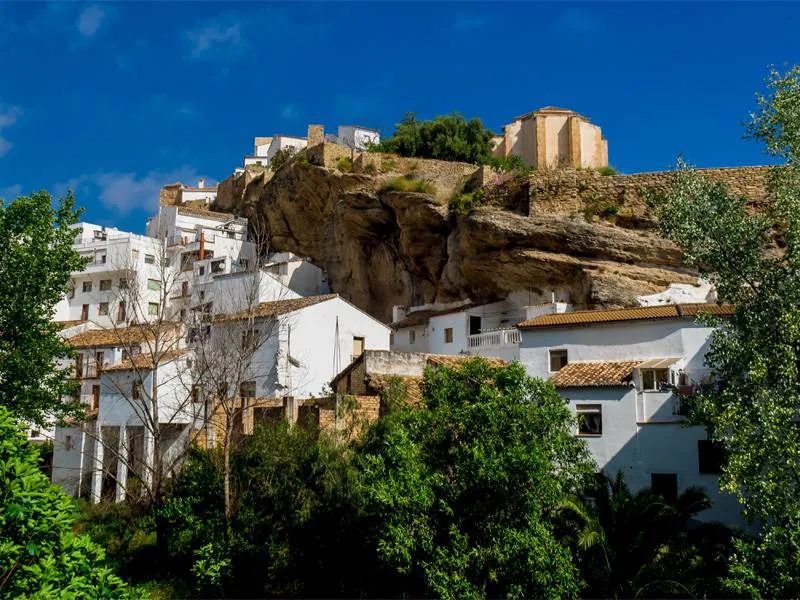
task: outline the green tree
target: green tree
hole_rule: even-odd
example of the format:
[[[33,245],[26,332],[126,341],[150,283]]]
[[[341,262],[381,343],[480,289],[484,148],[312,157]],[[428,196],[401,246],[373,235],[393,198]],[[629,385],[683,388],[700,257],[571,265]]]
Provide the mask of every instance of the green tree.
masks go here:
[[[118,597],[125,592],[126,586],[104,563],[104,551],[85,536],[76,535],[71,532],[74,509],[71,501],[39,471],[37,450],[25,440],[23,433],[5,408],[0,407],[0,596],[7,598],[107,598]]]
[[[576,596],[580,589],[580,577],[569,548],[561,543],[555,532],[557,507],[564,496],[575,492],[593,467],[583,442],[572,435],[573,418],[551,384],[529,378],[519,364],[496,368],[479,358],[467,362],[459,369],[441,368],[425,373],[423,408],[401,407],[382,420],[368,435],[358,455],[364,489],[364,511],[369,517],[378,557],[384,565],[406,578],[402,593],[450,598]]]
[[[401,123],[397,124],[394,134],[389,138],[371,146],[369,150],[375,152],[387,152],[409,157],[427,158],[474,163],[484,163],[490,159],[492,132],[485,128],[480,119],[474,118],[468,121],[461,115],[457,113],[437,117],[432,120],[418,121],[414,113],[407,113]]]
[[[55,305],[67,291],[71,272],[82,270],[86,262],[73,250],[74,232],[69,226],[77,222],[80,212],[74,209],[74,199],[71,194],[61,200],[55,209],[48,192],[38,192],[28,196],[21,196],[9,203],[0,203],[0,318],[0,401],[16,418],[43,425],[48,415],[58,418],[82,413],[80,403],[61,401],[72,389],[67,371],[56,368],[58,362],[71,357],[70,349],[58,335],[59,326],[51,322]]]
[[[711,503],[704,491],[697,488],[687,488],[673,503],[647,489],[632,494],[620,473],[613,479],[603,473],[599,474],[595,485],[587,487],[583,495],[564,499],[562,508],[568,535],[572,536],[581,558],[581,569],[587,584],[584,596],[601,598],[642,596],[655,597],[719,596],[719,579],[725,572],[727,553],[731,548],[731,532],[723,526],[715,524],[689,525],[694,516],[710,507]]]
[[[715,371],[718,384],[701,394],[693,404],[694,421],[708,426],[710,437],[726,448],[728,459],[721,478],[722,490],[736,493],[747,517],[761,524],[761,532],[755,541],[740,540],[731,562],[730,588],[739,595],[800,596],[800,430],[798,420],[800,389],[800,68],[795,67],[783,74],[772,69],[768,79],[769,94],[758,96],[760,111],[753,115],[747,131],[751,137],[765,143],[768,153],[786,162],[769,175],[770,204],[756,213],[745,198],[730,195],[722,184],[711,181],[684,165],[676,172],[673,189],[663,198],[655,199],[662,233],[683,249],[687,264],[698,268],[716,285],[720,300],[737,305],[732,319],[717,322],[706,319],[717,326],[706,361]]]

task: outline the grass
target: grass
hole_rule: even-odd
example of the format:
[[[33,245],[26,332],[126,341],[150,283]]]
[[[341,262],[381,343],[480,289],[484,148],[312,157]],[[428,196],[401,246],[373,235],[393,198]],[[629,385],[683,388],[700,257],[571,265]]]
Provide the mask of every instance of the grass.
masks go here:
[[[617,174],[617,172],[613,167],[609,166],[604,166],[596,169],[599,174],[603,176],[612,176]]]
[[[417,179],[406,176],[402,176],[387,181],[380,187],[381,191],[392,191],[413,192],[431,194],[436,194],[436,187],[430,182],[423,179]]]
[[[353,160],[349,157],[343,157],[338,159],[336,163],[336,168],[340,171],[344,172],[349,173],[353,171]]]

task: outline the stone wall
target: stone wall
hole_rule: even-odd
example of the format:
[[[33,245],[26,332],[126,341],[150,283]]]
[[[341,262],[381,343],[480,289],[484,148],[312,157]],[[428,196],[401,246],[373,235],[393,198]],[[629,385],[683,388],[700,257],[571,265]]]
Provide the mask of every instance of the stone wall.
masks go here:
[[[598,206],[601,210],[605,207],[617,212],[622,217],[648,218],[645,190],[651,189],[657,192],[667,192],[674,176],[670,171],[604,176],[594,170],[558,169],[560,170],[534,171],[530,176],[530,215],[577,215]],[[756,207],[767,200],[767,177],[770,167],[733,167],[724,168],[698,169],[701,173],[717,181],[723,182],[732,194],[746,196]]]

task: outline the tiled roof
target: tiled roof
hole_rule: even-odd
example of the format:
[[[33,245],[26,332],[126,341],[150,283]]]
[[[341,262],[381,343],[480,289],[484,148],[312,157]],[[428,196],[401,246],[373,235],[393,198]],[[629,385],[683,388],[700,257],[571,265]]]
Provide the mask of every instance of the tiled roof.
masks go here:
[[[289,313],[323,302],[337,298],[339,294],[326,294],[322,295],[310,296],[266,302],[260,304],[252,310],[245,310],[227,315],[220,315],[214,319],[216,322],[249,319],[248,318],[274,317]]]
[[[98,329],[80,332],[73,336],[66,338],[70,345],[76,348],[81,348],[105,346],[121,346],[132,343],[140,342],[153,337],[152,332],[148,327],[139,326],[134,327],[111,329]]]
[[[577,362],[569,363],[552,376],[551,381],[556,387],[569,387],[620,386],[625,385],[634,368],[642,362],[638,360],[632,361]]]
[[[452,368],[461,366],[464,362],[479,357],[468,355],[444,355],[428,354],[426,363],[430,366],[444,366]],[[492,367],[500,367],[504,366],[508,363],[500,358],[487,357],[480,357]]]
[[[397,329],[414,326],[427,323],[430,318],[460,312],[476,305],[470,303],[458,307],[445,309],[432,309],[420,310],[409,313],[402,319],[392,324],[391,327]]]
[[[88,322],[85,320],[67,320],[63,321],[53,321],[61,329],[67,329]]]
[[[551,327],[611,322],[692,317],[696,317],[701,314],[707,314],[723,316],[729,316],[733,314],[735,309],[733,305],[707,304],[683,304],[681,305],[669,305],[588,311],[580,311],[543,315],[518,324],[518,329],[527,329],[541,327]]]
[[[216,220],[229,221],[239,218],[232,214],[217,212],[203,209],[185,206],[179,206],[178,209],[179,213],[203,217]]]
[[[109,372],[124,371],[136,369],[151,369],[155,363],[150,353],[146,352],[142,352],[132,359],[127,359],[117,364],[106,366],[103,368],[103,372]],[[159,364],[165,364],[188,353],[189,349],[179,349],[165,352],[160,356]]]

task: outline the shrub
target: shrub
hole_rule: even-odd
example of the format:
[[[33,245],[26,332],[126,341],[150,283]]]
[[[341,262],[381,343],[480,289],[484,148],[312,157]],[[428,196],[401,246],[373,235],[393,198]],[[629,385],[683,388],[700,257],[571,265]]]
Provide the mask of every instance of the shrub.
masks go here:
[[[273,171],[277,171],[284,165],[290,161],[297,153],[296,147],[288,146],[277,151],[270,161],[270,167]]]
[[[353,171],[353,160],[349,157],[342,157],[336,161],[336,168],[340,171],[349,173]]]
[[[391,191],[414,192],[429,194],[436,194],[436,189],[434,184],[427,180],[414,178],[407,176],[402,176],[390,180],[384,183],[381,187],[381,191]]]
[[[490,156],[492,132],[485,128],[480,119],[474,118],[468,121],[461,115],[457,113],[437,117],[427,121],[418,121],[414,113],[407,113],[401,123],[397,124],[396,130],[392,136],[369,148],[369,151],[394,153],[403,156],[475,163],[482,163]]]
[[[508,155],[510,156],[496,157],[492,157],[487,160],[486,164],[494,169],[506,172],[513,171],[526,174],[531,172],[532,169],[524,164],[521,157],[516,155]]]
[[[127,592],[127,585],[106,565],[104,550],[86,536],[74,534],[71,529],[74,517],[72,501],[58,488],[52,485],[39,469],[37,450],[26,441],[21,429],[11,417],[7,409],[0,407],[0,507],[0,594],[4,597],[77,597],[106,598],[119,597]]]
[[[370,175],[374,175],[377,174],[378,170],[374,163],[369,163],[363,168],[363,172],[364,172]]]
[[[605,166],[597,168],[597,171],[600,175],[605,176],[612,176],[617,174],[616,170],[613,167],[609,166]]]

